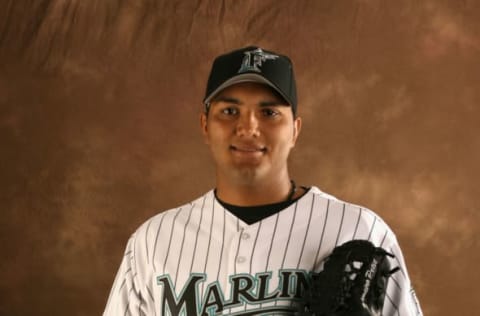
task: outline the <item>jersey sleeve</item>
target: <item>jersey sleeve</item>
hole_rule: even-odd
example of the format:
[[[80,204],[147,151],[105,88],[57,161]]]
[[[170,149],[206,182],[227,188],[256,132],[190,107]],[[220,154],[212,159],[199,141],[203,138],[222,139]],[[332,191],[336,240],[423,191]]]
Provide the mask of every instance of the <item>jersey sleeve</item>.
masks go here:
[[[407,270],[403,254],[397,241],[394,235],[392,233],[392,237],[389,242],[384,248],[395,256],[391,261],[391,268],[398,267],[401,269],[389,278],[386,294],[383,312],[383,315],[388,316],[423,316],[420,306],[411,283]]]
[[[148,315],[148,305],[141,293],[135,261],[135,233],[128,241],[124,255],[111,290],[103,316],[116,316],[120,315],[141,316]]]

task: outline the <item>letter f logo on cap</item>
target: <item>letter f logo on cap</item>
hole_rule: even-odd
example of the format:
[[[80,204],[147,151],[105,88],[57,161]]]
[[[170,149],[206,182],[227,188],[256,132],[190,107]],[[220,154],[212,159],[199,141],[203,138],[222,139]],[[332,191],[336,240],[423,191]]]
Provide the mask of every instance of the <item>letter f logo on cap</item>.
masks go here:
[[[261,72],[259,67],[262,66],[262,63],[268,60],[273,60],[280,57],[274,54],[266,53],[260,48],[250,51],[244,52],[244,57],[240,68],[238,73],[243,73],[249,71]]]

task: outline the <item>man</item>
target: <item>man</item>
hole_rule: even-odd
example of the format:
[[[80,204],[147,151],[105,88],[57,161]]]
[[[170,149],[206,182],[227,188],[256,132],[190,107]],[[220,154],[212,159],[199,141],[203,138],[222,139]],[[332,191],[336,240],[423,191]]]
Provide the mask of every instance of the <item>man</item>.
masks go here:
[[[288,57],[256,47],[246,47],[215,58],[208,81],[204,102],[206,110],[201,115],[201,127],[205,141],[211,151],[216,167],[216,188],[190,203],[154,216],[141,226],[131,237],[111,292],[104,315],[209,315],[220,314],[253,315],[293,314],[296,310],[295,306],[308,286],[311,273],[320,271],[325,259],[335,247],[353,239],[368,240],[396,256],[391,262],[402,270],[392,276],[387,288],[383,315],[421,315],[412,290],[402,254],[392,231],[377,215],[367,209],[338,200],[314,187],[297,186],[289,176],[287,159],[298,138],[301,128],[301,119],[297,115],[296,87],[292,65]]]

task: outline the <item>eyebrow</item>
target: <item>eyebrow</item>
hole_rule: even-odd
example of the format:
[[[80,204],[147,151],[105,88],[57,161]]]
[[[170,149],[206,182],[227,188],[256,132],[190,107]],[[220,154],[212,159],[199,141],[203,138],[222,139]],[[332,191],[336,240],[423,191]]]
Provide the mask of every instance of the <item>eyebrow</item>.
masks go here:
[[[231,103],[240,105],[242,103],[237,99],[232,97],[224,96],[219,96],[212,101],[214,102],[220,102]]]
[[[221,102],[230,103],[238,105],[242,105],[241,101],[233,97],[223,96],[219,96],[212,101],[215,102]],[[277,106],[289,106],[289,104],[281,100],[274,100],[270,101],[261,101],[259,104],[260,107]]]
[[[274,100],[276,101],[263,101],[258,104],[262,107],[271,106],[289,106],[289,104],[285,102],[281,101],[280,101]]]

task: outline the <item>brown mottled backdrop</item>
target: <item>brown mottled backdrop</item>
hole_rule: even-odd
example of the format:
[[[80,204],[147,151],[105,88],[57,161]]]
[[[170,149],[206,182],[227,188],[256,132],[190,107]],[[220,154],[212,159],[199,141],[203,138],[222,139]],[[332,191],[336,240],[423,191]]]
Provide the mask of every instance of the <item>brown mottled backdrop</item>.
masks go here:
[[[339,197],[374,209],[393,227],[403,247],[411,276],[426,315],[474,315],[480,310],[479,236],[480,86],[480,1],[468,0],[383,1],[379,0],[326,1],[255,0],[207,1],[125,0],[0,0],[0,206],[0,315],[101,315],[129,234],[149,216],[199,196],[214,185],[212,162],[200,136],[198,113],[211,60],[217,53],[253,43],[289,54],[295,63],[304,128],[290,167],[297,182],[306,185],[314,184]]]

